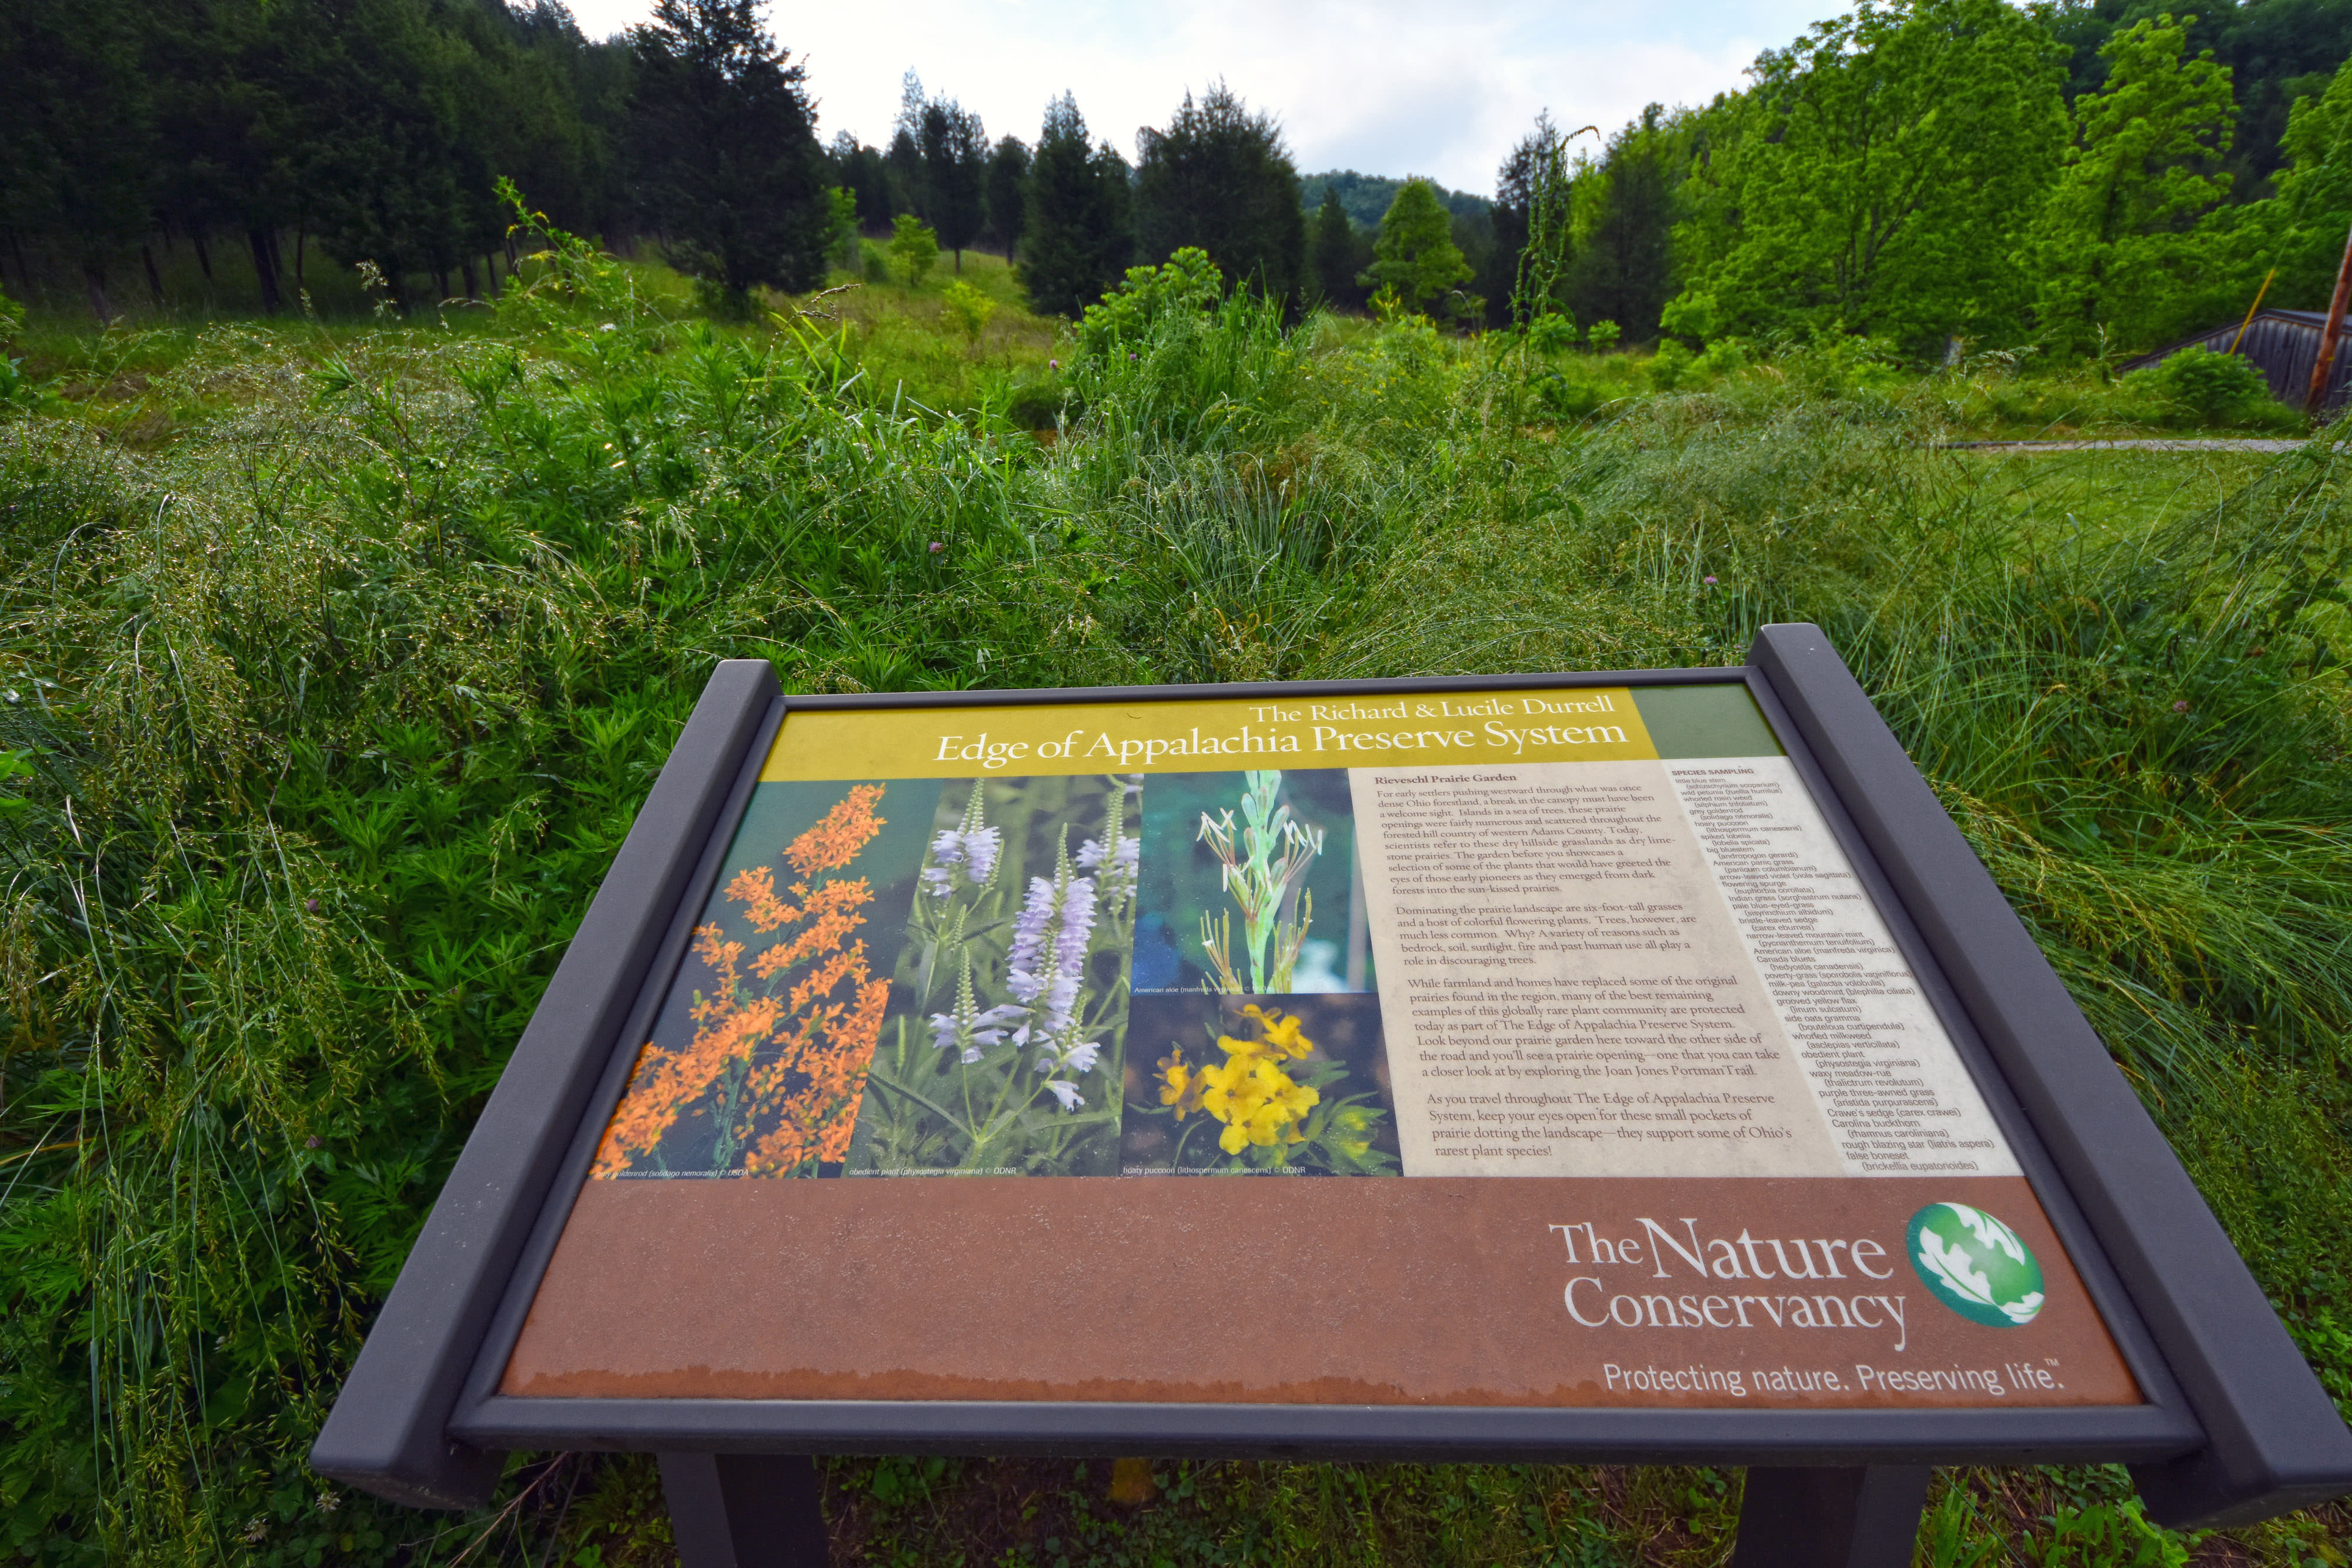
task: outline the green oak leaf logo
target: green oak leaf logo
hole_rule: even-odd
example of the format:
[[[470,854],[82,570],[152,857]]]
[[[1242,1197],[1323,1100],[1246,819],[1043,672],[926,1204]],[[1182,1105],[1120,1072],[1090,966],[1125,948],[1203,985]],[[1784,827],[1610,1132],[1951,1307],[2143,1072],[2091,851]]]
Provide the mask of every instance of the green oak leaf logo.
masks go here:
[[[2021,1326],[2035,1320],[2045,1302],[2044,1281],[2037,1260],[2011,1228],[1992,1215],[1969,1205],[1942,1201],[1924,1207],[1910,1219],[1906,1249],[1919,1277],[1939,1301],[1963,1317],[1990,1327]]]

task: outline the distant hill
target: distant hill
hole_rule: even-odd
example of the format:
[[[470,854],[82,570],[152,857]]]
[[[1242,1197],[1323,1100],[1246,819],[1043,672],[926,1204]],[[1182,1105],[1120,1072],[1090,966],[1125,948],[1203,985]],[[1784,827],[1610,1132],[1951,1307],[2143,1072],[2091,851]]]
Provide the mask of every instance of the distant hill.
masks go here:
[[[1301,201],[1310,214],[1321,205],[1327,187],[1337,189],[1343,207],[1356,225],[1375,231],[1398,191],[1407,183],[1405,179],[1362,174],[1349,169],[1301,176]],[[1465,193],[1455,193],[1437,184],[1434,188],[1441,200],[1454,215],[1476,221],[1486,217],[1492,205],[1487,198]]]

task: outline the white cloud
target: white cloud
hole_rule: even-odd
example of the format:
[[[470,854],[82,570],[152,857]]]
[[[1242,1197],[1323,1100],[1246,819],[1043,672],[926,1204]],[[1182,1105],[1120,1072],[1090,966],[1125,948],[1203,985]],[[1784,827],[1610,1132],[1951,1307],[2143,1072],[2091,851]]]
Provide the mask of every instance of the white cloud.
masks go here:
[[[1652,102],[1695,103],[1738,85],[1759,50],[1785,43],[1830,7],[1822,1],[1629,0],[1488,0],[1444,9],[1391,0],[1199,0],[1180,8],[1004,0],[893,0],[888,5],[771,7],[770,28],[807,66],[824,137],[842,128],[870,142],[887,139],[906,68],[982,115],[992,134],[1034,139],[1045,101],[1068,88],[1093,130],[1131,156],[1136,128],[1162,122],[1182,95],[1221,77],[1252,104],[1279,116],[1302,171],[1349,166],[1372,174],[1425,173],[1454,188],[1489,191],[1496,165],[1544,107],[1567,129],[1592,121],[1608,132]],[[651,0],[573,0],[583,28],[599,35],[643,19]]]

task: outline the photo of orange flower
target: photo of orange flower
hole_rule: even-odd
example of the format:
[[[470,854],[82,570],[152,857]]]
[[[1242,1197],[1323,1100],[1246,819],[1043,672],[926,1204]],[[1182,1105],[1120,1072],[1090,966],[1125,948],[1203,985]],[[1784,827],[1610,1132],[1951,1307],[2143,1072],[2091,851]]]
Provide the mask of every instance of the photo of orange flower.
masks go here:
[[[780,853],[724,876],[703,915],[652,1039],[644,1043],[600,1145],[591,1174],[600,1178],[648,1176],[785,1176],[816,1175],[845,1157],[891,989],[895,942],[881,955],[868,951],[878,892],[874,875],[851,874],[890,823],[879,809],[888,789],[908,790],[926,823],[938,787],[867,784],[761,787],[780,799],[748,812],[738,841],[772,831],[777,819],[806,822],[811,789],[831,797],[821,816],[793,836]],[[920,838],[895,834],[915,852],[888,854],[879,874],[888,884],[910,881]]]

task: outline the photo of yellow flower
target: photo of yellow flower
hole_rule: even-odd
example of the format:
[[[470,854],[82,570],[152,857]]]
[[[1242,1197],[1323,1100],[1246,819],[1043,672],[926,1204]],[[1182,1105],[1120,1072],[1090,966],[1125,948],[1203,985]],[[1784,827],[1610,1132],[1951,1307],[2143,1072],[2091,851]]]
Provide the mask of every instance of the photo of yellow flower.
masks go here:
[[[1122,1174],[1394,1175],[1400,1166],[1377,995],[1351,994],[1265,996],[1158,993],[1133,997],[1129,1005],[1130,1051],[1121,1166]]]

